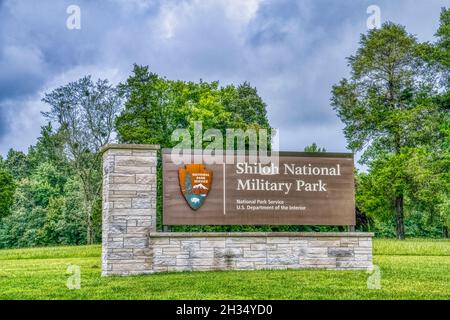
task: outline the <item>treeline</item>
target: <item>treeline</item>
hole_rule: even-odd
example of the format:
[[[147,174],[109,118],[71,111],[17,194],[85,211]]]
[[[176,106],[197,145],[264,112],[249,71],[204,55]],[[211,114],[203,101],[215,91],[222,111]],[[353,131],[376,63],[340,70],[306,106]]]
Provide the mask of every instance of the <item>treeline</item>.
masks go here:
[[[125,82],[113,87],[107,80],[94,81],[88,76],[47,93],[42,100],[50,105],[50,111],[42,114],[50,123],[43,127],[38,142],[25,153],[11,149],[5,159],[0,158],[0,247],[14,247],[59,244],[89,244],[101,241],[101,192],[102,180],[100,147],[115,140],[125,143],[152,143],[171,148],[176,144],[170,137],[176,128],[193,128],[193,121],[202,121],[204,129],[215,128],[225,132],[226,128],[256,129],[263,128],[270,129],[266,113],[266,105],[253,87],[246,82],[238,86],[230,85],[221,87],[218,82],[200,82],[172,81],[150,72],[147,66],[135,65],[132,73]]]
[[[60,244],[87,244],[101,241],[101,193],[102,179],[100,147],[109,142],[158,144],[162,147],[173,147],[177,142],[171,141],[172,132],[179,128],[193,129],[194,121],[202,121],[203,129],[215,128],[224,132],[226,128],[255,129],[264,128],[270,130],[265,104],[254,87],[248,84],[220,86],[218,82],[194,82],[170,80],[150,72],[148,67],[135,65],[131,74],[125,82],[113,87],[107,80],[93,81],[89,75],[43,95],[43,101],[50,106],[50,111],[42,114],[48,121],[36,143],[25,153],[11,149],[5,159],[0,157],[0,248]],[[395,236],[400,239],[406,236],[448,237],[450,218],[450,89],[450,10],[443,9],[435,43],[420,43],[401,26],[389,23],[362,36],[359,49],[348,60],[352,75],[333,87],[331,104],[342,121],[349,148],[354,151],[364,151],[361,162],[367,166],[367,172],[356,172],[357,230],[374,231],[380,236]],[[344,227],[298,226],[178,226],[173,231],[344,231]],[[313,143],[304,150],[311,152],[325,152]],[[162,211],[160,197],[158,213]],[[158,182],[162,181],[160,167]]]
[[[421,43],[402,26],[386,22],[379,31],[375,29],[361,36],[360,46],[355,54],[347,59],[352,72],[350,78],[341,80],[332,90],[332,105],[345,126],[344,131],[350,150],[363,151],[361,163],[368,165],[368,172],[358,175],[357,204],[359,209],[375,221],[394,221],[396,228],[395,232],[398,239],[403,239],[407,232],[405,228],[405,218],[417,216],[419,221],[428,221],[428,225],[440,226],[443,235],[448,237],[450,222],[450,200],[449,195],[450,171],[449,132],[450,90],[450,10],[442,9],[440,26],[436,33],[436,43]]]
[[[75,169],[65,153],[65,143],[61,134],[53,130],[51,124],[42,128],[41,134],[36,145],[30,147],[27,154],[19,151],[10,150],[5,160],[0,159],[0,201],[2,205],[0,209],[0,247],[20,247],[53,244],[87,244],[86,229],[86,213],[83,208],[83,196],[81,179],[75,173]],[[100,240],[100,202],[96,208],[96,215],[95,240]]]

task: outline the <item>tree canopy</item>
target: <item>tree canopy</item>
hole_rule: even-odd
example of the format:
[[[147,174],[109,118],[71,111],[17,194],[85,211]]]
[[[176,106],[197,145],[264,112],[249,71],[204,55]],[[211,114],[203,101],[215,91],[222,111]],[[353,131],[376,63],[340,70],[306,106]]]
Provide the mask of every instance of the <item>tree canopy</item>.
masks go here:
[[[207,82],[201,81],[197,83],[191,82],[169,80],[150,72],[148,66],[141,66],[135,65],[132,74],[127,81],[119,86],[121,92],[126,98],[125,107],[116,120],[116,126],[120,140],[129,143],[143,143],[158,144],[162,147],[172,147],[176,142],[171,141],[171,135],[175,129],[186,128],[193,130],[194,122],[201,121],[203,129],[215,128],[225,132],[226,128],[239,128],[244,130],[248,128],[261,128],[270,129],[266,112],[266,105],[258,94],[256,89],[246,82],[238,86],[228,85],[220,88],[218,82]]]
[[[448,104],[448,83],[442,80],[447,78],[448,70],[445,66],[446,49],[447,43],[445,39],[448,30],[448,10],[443,10],[441,17],[441,25],[437,33],[438,41],[434,44],[422,44],[402,26],[387,22],[379,29],[372,29],[366,34],[361,35],[360,46],[354,55],[348,58],[351,74],[350,79],[342,79],[339,84],[333,86],[331,103],[338,116],[345,125],[344,132],[348,142],[348,147],[354,151],[363,151],[361,163],[369,165],[369,174],[362,174],[357,195],[359,199],[359,207],[379,218],[395,217],[397,238],[403,239],[405,235],[404,224],[404,214],[405,200],[412,206],[421,206],[427,201],[419,195],[436,189],[436,184],[440,186],[440,204],[448,195],[448,186],[445,182],[445,167],[442,163],[438,165],[448,152],[444,144],[449,134],[445,129],[448,125],[448,113],[443,105]],[[432,214],[435,210],[428,205],[425,210]],[[418,183],[418,171],[422,174],[422,183]],[[434,181],[434,187],[431,187],[430,181]]]

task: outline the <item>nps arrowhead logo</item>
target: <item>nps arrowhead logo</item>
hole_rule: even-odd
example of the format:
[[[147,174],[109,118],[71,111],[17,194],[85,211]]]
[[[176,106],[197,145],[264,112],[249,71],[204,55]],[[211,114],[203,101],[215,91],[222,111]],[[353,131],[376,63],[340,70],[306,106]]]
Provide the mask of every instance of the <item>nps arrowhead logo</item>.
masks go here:
[[[188,164],[183,167],[178,168],[179,177],[179,182],[181,191],[187,202],[190,207],[194,210],[196,210],[202,206],[211,188],[213,175],[213,171],[205,169],[204,164]]]

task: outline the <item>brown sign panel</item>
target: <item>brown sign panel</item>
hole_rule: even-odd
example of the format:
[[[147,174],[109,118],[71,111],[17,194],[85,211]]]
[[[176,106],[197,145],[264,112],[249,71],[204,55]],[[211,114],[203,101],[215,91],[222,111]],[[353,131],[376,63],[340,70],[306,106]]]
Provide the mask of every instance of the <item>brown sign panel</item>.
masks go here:
[[[353,154],[284,152],[280,152],[278,164],[264,164],[234,161],[234,164],[211,164],[195,163],[192,156],[190,163],[175,164],[171,159],[171,149],[164,149],[163,154],[163,225],[355,225],[355,215]]]

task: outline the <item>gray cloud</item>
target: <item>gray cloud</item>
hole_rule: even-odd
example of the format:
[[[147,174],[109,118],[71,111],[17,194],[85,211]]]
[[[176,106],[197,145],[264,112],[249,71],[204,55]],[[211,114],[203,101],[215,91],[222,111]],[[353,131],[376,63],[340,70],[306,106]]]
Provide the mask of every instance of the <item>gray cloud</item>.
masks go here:
[[[0,154],[5,154],[10,147],[26,150],[27,146],[34,143],[44,121],[39,112],[47,107],[39,101],[44,92],[88,74],[109,79],[115,83],[124,80],[130,72],[133,63],[149,65],[153,71],[172,79],[219,81],[223,84],[250,81],[269,105],[269,117],[273,126],[281,129],[281,149],[299,150],[314,141],[330,150],[344,152],[346,143],[342,133],[342,125],[329,105],[331,86],[348,74],[345,57],[351,55],[357,47],[360,33],[366,32],[366,9],[373,1],[290,1],[256,0],[240,1],[236,0],[148,1],[140,0],[78,1],[81,11],[81,30],[68,30],[65,25],[67,16],[66,9],[74,1],[6,1],[0,3]],[[443,0],[420,2],[382,0],[377,3],[381,9],[382,19],[402,23],[421,40],[431,40],[437,27],[440,8],[447,3]]]

